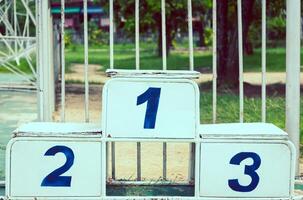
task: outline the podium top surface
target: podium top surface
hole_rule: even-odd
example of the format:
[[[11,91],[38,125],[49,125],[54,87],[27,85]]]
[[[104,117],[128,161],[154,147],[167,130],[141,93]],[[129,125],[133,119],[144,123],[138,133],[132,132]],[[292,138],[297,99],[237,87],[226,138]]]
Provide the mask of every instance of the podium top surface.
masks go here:
[[[225,139],[225,138],[236,139],[288,139],[288,135],[286,132],[274,125],[269,123],[226,123],[224,124],[214,124],[200,125],[198,129],[198,131],[201,137],[207,139],[216,139],[220,138]]]
[[[286,132],[272,124],[268,123],[226,123],[224,124],[203,124],[198,127],[198,132],[201,138],[208,139],[281,139],[283,140],[288,139],[288,135]],[[41,137],[45,136],[52,137],[64,137],[68,135],[70,137],[101,137],[102,133],[101,125],[92,123],[67,123],[45,122],[33,122],[22,125],[13,132],[13,137]]]
[[[107,69],[106,72],[107,76],[112,77],[118,77],[137,78],[166,78],[183,79],[181,78],[188,79],[198,79],[200,74],[200,72],[187,70],[125,70],[111,69]]]
[[[25,137],[26,136],[30,137],[30,136],[34,137],[35,136],[43,136],[58,137],[67,135],[73,137],[85,136],[90,137],[100,137],[101,135],[101,125],[99,124],[87,123],[66,123],[46,122],[33,122],[22,125],[13,132],[14,136],[16,137],[21,136]]]

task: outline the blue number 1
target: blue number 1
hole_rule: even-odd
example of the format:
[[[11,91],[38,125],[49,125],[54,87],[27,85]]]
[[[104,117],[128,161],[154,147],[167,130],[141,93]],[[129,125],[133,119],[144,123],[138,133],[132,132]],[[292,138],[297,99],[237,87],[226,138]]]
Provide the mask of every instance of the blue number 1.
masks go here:
[[[159,88],[149,87],[144,93],[137,97],[137,105],[140,105],[146,102],[147,102],[147,106],[145,116],[144,125],[144,129],[154,129],[155,127],[156,118],[158,109],[160,96],[161,90],[161,88]]]

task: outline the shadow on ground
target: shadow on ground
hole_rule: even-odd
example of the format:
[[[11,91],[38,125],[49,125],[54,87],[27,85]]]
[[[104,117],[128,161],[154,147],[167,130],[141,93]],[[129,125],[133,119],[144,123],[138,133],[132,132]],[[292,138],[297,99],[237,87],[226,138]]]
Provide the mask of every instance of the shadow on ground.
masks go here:
[[[194,196],[194,186],[107,186],[107,195],[110,196]]]
[[[269,96],[285,96],[286,86],[287,85],[280,83],[276,83],[278,84],[272,84],[266,85],[266,95]],[[244,95],[247,97],[261,97],[262,89],[261,85],[255,85],[248,83],[244,82]],[[239,94],[239,87],[237,86],[226,87],[225,85],[218,85],[217,88],[217,92],[220,93],[231,93],[237,95]],[[205,82],[207,83],[202,83],[199,85],[201,92],[210,91],[212,91],[212,82]],[[303,92],[303,86],[301,84],[300,90],[302,94]]]

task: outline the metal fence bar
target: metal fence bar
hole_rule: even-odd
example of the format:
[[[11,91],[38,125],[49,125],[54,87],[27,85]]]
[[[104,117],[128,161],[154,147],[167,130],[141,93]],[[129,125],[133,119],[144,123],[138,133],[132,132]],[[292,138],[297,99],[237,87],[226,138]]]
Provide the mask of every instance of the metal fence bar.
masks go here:
[[[139,0],[136,0],[135,3],[135,31],[136,53],[136,70],[139,70],[140,68],[140,50],[139,41],[140,37],[139,26],[140,15],[139,8]],[[141,181],[141,143],[139,142],[137,142],[137,180],[140,181]]]
[[[25,8],[30,18],[35,26],[36,26],[36,17],[35,19],[34,15],[29,7],[28,1],[29,2],[28,0],[26,2],[23,0],[21,0],[21,1]]]
[[[4,43],[7,48],[8,48],[9,52],[7,53],[11,53],[13,55],[15,52],[14,51],[6,39],[3,37],[2,36],[1,31],[0,33],[0,37],[1,39]],[[14,37],[16,37],[15,35]]]
[[[167,144],[165,141],[163,144],[163,173],[162,177],[163,175],[163,180],[167,180]]]
[[[8,7],[7,0],[4,0],[4,9],[6,12],[4,13],[8,13],[7,10],[9,6]],[[7,37],[8,33],[8,27],[5,26],[5,34]]]
[[[19,31],[23,33],[21,35],[24,37],[27,33],[28,22],[29,22],[28,14],[26,12],[25,16],[25,20],[23,30],[21,30]]]
[[[61,121],[64,122],[65,120],[65,43],[64,39],[65,35],[65,0],[61,0]]]
[[[0,13],[0,22],[4,21],[3,22],[7,31],[6,34],[7,37],[10,33],[12,35],[10,36],[15,35],[14,30],[12,25],[14,25],[10,22],[10,18],[7,16],[11,13],[9,12],[12,5],[12,2],[10,1],[3,12],[2,8],[1,6]]]
[[[42,23],[42,13],[44,12],[41,12],[42,7],[42,3],[41,0],[36,0],[36,7],[35,12],[36,10],[37,24],[36,32],[37,44],[37,97],[38,105],[37,103],[38,119],[39,121],[43,121],[45,113],[44,108],[44,104],[43,86],[43,72],[42,67],[38,67],[43,63],[41,57],[42,59],[42,51],[41,51],[43,47],[41,36],[43,30],[41,30],[43,24]]]
[[[262,59],[262,97],[262,122],[266,122],[266,0],[262,0]]]
[[[3,66],[4,67],[8,70],[15,74],[21,78],[25,80],[29,83],[33,85],[35,85],[35,82],[34,82],[25,76],[21,75],[16,68],[14,69],[13,65],[6,63],[7,64],[2,64]]]
[[[83,3],[84,11],[83,15],[84,13],[84,63],[85,81],[85,122],[89,122],[89,90],[88,73],[88,25],[87,8],[87,0],[84,0]]]
[[[296,175],[299,175],[300,138],[300,31],[301,25],[300,21],[301,19],[300,8],[301,0],[287,0],[286,9],[286,66],[286,130],[290,136],[291,141],[294,143],[297,152],[296,156]]]
[[[116,171],[115,164],[115,142],[111,142],[111,156],[112,166],[111,175],[113,180],[115,180],[116,177],[115,172]]]
[[[110,22],[110,69],[114,69],[114,13],[113,0],[110,0],[109,3]],[[111,173],[112,179],[115,179],[115,144],[114,142],[111,142],[111,160],[112,164],[111,165],[112,168]]]
[[[187,2],[188,14],[188,26],[189,50],[189,70],[193,71],[194,69],[194,59],[193,40],[193,35],[192,16],[192,0],[188,0]],[[194,180],[194,169],[195,163],[194,165],[195,151],[194,152],[195,145],[192,143],[190,143],[189,146],[189,172],[188,177],[189,175],[189,181]]]
[[[196,162],[194,163],[195,167],[195,177],[197,177],[194,181],[195,185],[194,189],[195,191],[195,195],[196,197],[200,196],[199,191],[200,191],[199,186],[200,188],[200,163],[199,161],[200,157],[200,153],[196,153],[195,156],[195,160]],[[199,142],[195,142],[195,152],[199,152],[201,150],[200,145],[201,147],[201,143]]]
[[[193,33],[192,16],[192,0],[188,0],[187,2],[188,6],[187,4],[188,10],[188,29],[189,45],[189,69],[193,71],[194,69],[194,58],[193,41]]]
[[[167,57],[166,40],[166,15],[165,0],[161,0],[161,11],[162,29],[162,66],[163,64],[162,68],[163,70],[167,70]],[[166,180],[167,166],[167,144],[165,141],[163,144],[163,179]]]
[[[105,158],[106,162],[105,160],[106,164],[105,166],[106,168],[105,172],[106,170],[105,175],[105,179],[107,179],[109,170],[109,152],[108,154],[109,150],[109,142],[106,142],[105,145],[106,146],[105,149],[105,153],[106,157],[105,155],[106,159]]]
[[[137,181],[141,181],[141,143],[139,142],[137,142]]]
[[[195,155],[196,157],[195,150],[195,143],[190,143],[189,146],[189,159],[188,174],[188,181],[191,182],[195,180]]]
[[[14,36],[17,36],[17,9],[16,0],[13,0],[13,11],[14,9],[13,13],[14,11],[13,17],[14,15]],[[17,41],[15,41],[15,54],[17,51],[17,47],[18,49],[17,45]]]
[[[10,35],[5,36],[1,34],[0,40],[16,40],[14,39],[19,40],[34,41],[36,40],[36,37],[19,36],[8,36]],[[1,19],[0,21],[1,23]]]
[[[5,68],[5,65],[14,70],[22,77],[27,80],[34,84],[34,81],[31,81],[31,78],[29,77],[28,76],[26,73],[21,70],[16,66],[8,62],[7,63],[3,62],[0,62],[0,66],[3,65],[4,65]]]
[[[212,51],[213,55],[212,60],[212,71],[213,75],[212,90],[213,91],[212,98],[212,111],[213,117],[212,115],[213,123],[216,123],[217,115],[217,10],[216,1],[218,0],[213,0],[212,17],[213,38]]]
[[[136,69],[139,70],[140,68],[140,54],[139,37],[139,21],[140,17],[139,8],[139,0],[136,0],[135,3],[135,31],[136,51]]]
[[[163,70],[167,70],[167,57],[166,40],[166,17],[165,4],[165,0],[161,0],[161,11],[162,27],[162,66],[163,64],[162,68]]]
[[[26,36],[29,37],[30,35],[30,27],[29,26],[30,22],[29,19],[30,21],[29,16],[29,12],[27,8],[26,10]],[[28,48],[30,44],[28,40],[26,43],[26,48]],[[26,0],[27,7],[29,4],[29,0]]]
[[[51,6],[52,5],[48,4],[48,8],[47,12],[48,16],[48,29],[49,33],[48,40],[48,45],[50,49],[49,52],[49,58],[48,62],[50,63],[49,74],[49,90],[50,94],[49,98],[53,99],[49,102],[49,106],[51,110],[51,112],[50,114],[52,115],[55,110],[55,81],[54,58],[54,54],[53,52],[54,48],[53,39],[54,35],[53,20],[51,10]],[[53,117],[51,115],[51,122],[53,119]]]
[[[114,13],[113,4],[113,0],[110,0],[109,10],[110,16],[110,25],[109,30],[110,28],[110,69],[114,69],[114,48],[113,50],[114,46],[114,20],[113,11]]]
[[[239,109],[240,115],[240,123],[243,123],[244,113],[244,98],[243,79],[243,49],[242,24],[242,2],[241,0],[237,0],[237,4],[238,22],[238,40],[239,66],[239,97],[240,105]]]
[[[53,66],[51,62],[52,49],[50,48],[51,44],[49,39],[51,35],[52,29],[50,25],[51,20],[50,19],[50,15],[49,2],[44,0],[36,0],[37,26],[36,32],[37,42],[37,80],[38,86],[37,90],[38,100],[38,121],[52,121],[52,117],[54,101],[54,94],[53,87],[50,86],[50,84],[54,84],[53,75],[52,77],[53,70]]]

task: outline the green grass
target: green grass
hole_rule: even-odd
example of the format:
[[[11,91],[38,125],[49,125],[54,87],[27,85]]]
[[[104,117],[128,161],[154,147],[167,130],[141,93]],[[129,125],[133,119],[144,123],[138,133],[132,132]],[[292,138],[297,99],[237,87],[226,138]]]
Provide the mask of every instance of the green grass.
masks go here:
[[[114,64],[115,68],[124,69],[135,69],[135,49],[134,45],[128,44],[120,45],[115,45],[114,54]],[[147,45],[146,43],[141,46],[140,57],[140,63],[141,69],[162,69],[162,58],[156,55],[156,48],[154,44]],[[109,66],[109,52],[107,46],[103,46],[95,49],[89,48],[89,63],[94,64],[98,64],[103,66],[102,70],[106,70]],[[175,52],[173,51],[168,58],[167,62],[169,69],[188,69],[189,58],[187,52]],[[66,52],[66,57],[67,69],[69,70],[72,63],[84,63],[84,54],[83,47],[79,46],[80,47],[74,47],[69,48]],[[195,61],[196,65],[200,68],[211,67],[211,60],[212,62],[211,52],[207,51],[208,52],[195,52]]]
[[[135,48],[134,44],[128,44],[116,44],[114,47],[114,67],[120,69],[135,69]],[[162,69],[162,58],[157,55],[157,48],[155,43],[149,43],[145,42],[140,44],[140,63],[141,69]],[[276,48],[267,48],[267,71],[272,72],[285,72],[285,65],[286,53],[285,48],[278,47]],[[102,45],[98,46],[89,46],[89,64],[97,64],[102,66],[101,70],[103,71],[109,68],[109,45]],[[175,69],[184,70],[189,68],[189,57],[184,45],[181,49],[173,50],[167,58],[167,63],[168,69]],[[67,73],[71,71],[71,67],[73,63],[84,63],[84,49],[83,45],[71,45],[66,48],[66,59],[65,57]],[[211,50],[196,50],[194,53],[194,57],[195,69],[198,70],[206,69],[210,71],[212,67],[212,54]],[[249,72],[257,72],[261,71],[261,49],[254,49],[254,54],[244,56],[244,71]],[[30,73],[30,69],[25,59],[21,59],[19,68],[23,71]],[[0,67],[0,72],[7,72],[6,68]],[[300,54],[303,59],[303,47]]]
[[[135,47],[131,44],[120,44],[115,46],[114,51],[114,67],[120,69],[135,69]],[[162,58],[156,55],[156,48],[155,44],[142,43],[140,54],[140,63],[141,69],[162,69]],[[285,48],[267,48],[267,71],[274,72],[285,72],[285,63],[286,53]],[[108,46],[101,46],[99,47],[93,47],[89,49],[89,63],[102,65],[104,67],[99,70],[106,70],[109,66],[109,55]],[[171,52],[167,59],[168,69],[177,69],[181,70],[189,68],[189,59],[187,51],[171,51]],[[249,72],[256,72],[261,71],[261,49],[255,49],[253,55],[244,55],[244,71]],[[200,70],[207,67],[210,71],[212,64],[212,53],[210,50],[202,51],[195,50],[194,57],[195,69]],[[84,63],[84,52],[82,46],[74,46],[66,50],[66,62],[69,67],[73,63]],[[301,56],[303,59],[303,50]]]
[[[238,95],[233,94],[229,92],[227,93],[218,93],[217,100],[217,123],[224,123],[239,122],[239,99]],[[266,116],[267,114],[267,122],[272,123],[281,128],[281,129],[285,129],[285,100],[284,96],[278,96],[276,95],[267,97],[266,105],[267,109]],[[244,122],[261,122],[261,97],[244,97]],[[212,93],[207,91],[201,91],[200,100],[200,115],[201,123],[212,123]],[[303,128],[303,114],[301,111],[301,122],[300,124]],[[303,131],[301,128],[301,143],[303,143]],[[300,99],[301,103],[301,110],[303,110],[303,99]]]
[[[32,72],[27,61],[25,60],[27,59],[21,58],[19,62],[19,66],[16,61],[12,61],[9,63],[15,66],[22,71],[26,73],[32,73]],[[6,73],[11,72],[3,66],[0,65],[0,73]],[[36,59],[33,55],[32,60],[32,64],[35,69],[36,63]]]
[[[285,72],[286,68],[286,49],[277,47],[278,48],[271,48],[267,49],[267,53],[266,55],[267,59],[266,63],[267,71],[274,72]],[[256,72],[260,72],[261,70],[261,49],[255,49],[253,55],[245,56],[244,57],[244,71],[249,72],[251,71]],[[301,58],[303,58],[303,49],[301,49]]]
[[[230,122],[239,122],[239,96],[231,93],[218,93],[217,100],[217,123]],[[284,128],[285,112],[285,98],[280,96],[273,96],[271,97],[267,97],[267,121],[275,124],[281,128]],[[244,116],[245,122],[261,122],[261,97],[244,97]],[[200,102],[201,114],[201,123],[212,123],[212,92],[205,92],[201,91]]]

